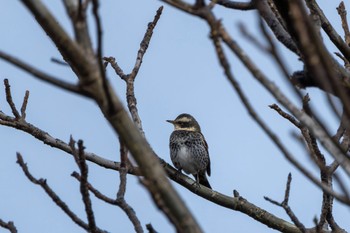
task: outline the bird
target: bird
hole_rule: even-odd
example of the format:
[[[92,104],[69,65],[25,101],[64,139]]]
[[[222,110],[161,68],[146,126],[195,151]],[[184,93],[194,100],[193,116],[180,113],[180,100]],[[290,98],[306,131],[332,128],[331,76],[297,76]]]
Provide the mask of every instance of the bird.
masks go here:
[[[200,126],[194,117],[186,113],[178,115],[175,120],[168,120],[166,121],[174,125],[174,131],[171,133],[169,142],[170,154],[171,159],[174,166],[179,172],[183,171],[188,174],[192,174],[196,180],[197,185],[200,184],[212,189],[207,178],[206,173],[210,176],[211,175],[210,160],[208,149],[208,145],[201,131]]]

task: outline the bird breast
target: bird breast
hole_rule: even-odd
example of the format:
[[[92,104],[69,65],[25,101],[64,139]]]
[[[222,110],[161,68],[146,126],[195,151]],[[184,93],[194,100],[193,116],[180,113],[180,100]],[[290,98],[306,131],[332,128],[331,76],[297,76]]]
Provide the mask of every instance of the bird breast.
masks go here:
[[[198,170],[195,162],[193,156],[189,150],[187,146],[181,146],[178,152],[177,151],[177,156],[178,162],[183,170],[185,172],[188,174],[195,174],[199,171],[196,170]]]

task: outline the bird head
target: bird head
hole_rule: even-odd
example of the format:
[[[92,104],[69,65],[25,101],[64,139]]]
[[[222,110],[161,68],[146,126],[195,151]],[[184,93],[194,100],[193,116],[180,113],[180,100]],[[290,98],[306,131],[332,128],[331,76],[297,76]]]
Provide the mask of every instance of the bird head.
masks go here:
[[[183,113],[184,114],[180,114],[175,120],[168,120],[166,121],[174,125],[174,130],[181,130],[190,131],[201,132],[200,126],[199,125],[195,118],[189,114]]]

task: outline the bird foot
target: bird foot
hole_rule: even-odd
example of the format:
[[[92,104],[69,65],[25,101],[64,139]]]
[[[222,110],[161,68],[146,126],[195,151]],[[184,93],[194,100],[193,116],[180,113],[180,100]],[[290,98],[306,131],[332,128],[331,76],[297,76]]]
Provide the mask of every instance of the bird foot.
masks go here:
[[[200,182],[194,181],[195,182],[191,185],[195,188],[195,192],[197,192],[201,187],[199,183]]]

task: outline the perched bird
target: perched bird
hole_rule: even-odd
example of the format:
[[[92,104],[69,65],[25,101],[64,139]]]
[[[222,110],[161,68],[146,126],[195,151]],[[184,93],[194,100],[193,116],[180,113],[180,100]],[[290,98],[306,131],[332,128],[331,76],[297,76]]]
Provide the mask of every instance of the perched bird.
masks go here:
[[[211,188],[206,176],[206,171],[209,177],[211,173],[210,166],[210,160],[208,150],[208,146],[206,141],[202,133],[199,125],[195,118],[188,114],[183,113],[179,115],[175,120],[166,120],[174,125],[174,130],[170,137],[170,155],[172,162],[177,169],[181,172],[181,170],[188,174],[192,174],[195,178],[197,183],[201,184],[209,188]]]

